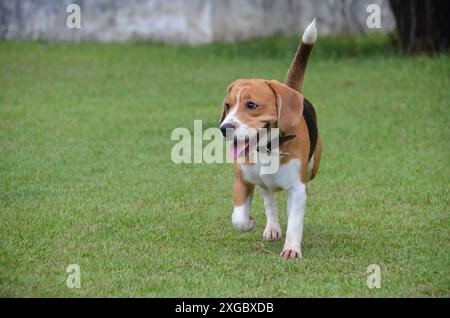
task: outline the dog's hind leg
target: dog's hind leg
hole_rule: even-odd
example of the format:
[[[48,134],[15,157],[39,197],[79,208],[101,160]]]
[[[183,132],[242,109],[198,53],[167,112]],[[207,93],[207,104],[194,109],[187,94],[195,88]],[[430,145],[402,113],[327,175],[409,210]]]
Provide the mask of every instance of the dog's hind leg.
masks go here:
[[[278,217],[278,213],[277,202],[272,193],[266,189],[260,188],[261,195],[263,196],[264,202],[265,211],[267,220],[265,229],[263,233],[263,237],[267,240],[272,241],[281,239],[282,235],[281,227],[279,221]]]
[[[320,163],[322,148],[322,140],[320,136],[318,138],[316,149],[314,155],[313,167],[312,168],[310,180],[311,180],[317,175]]]

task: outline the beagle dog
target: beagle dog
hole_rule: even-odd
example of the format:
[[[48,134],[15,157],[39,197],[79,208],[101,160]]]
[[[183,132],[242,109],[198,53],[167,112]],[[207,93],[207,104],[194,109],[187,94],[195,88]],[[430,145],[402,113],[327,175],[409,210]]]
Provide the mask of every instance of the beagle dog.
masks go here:
[[[228,86],[228,94],[224,101],[220,124],[220,130],[227,139],[235,140],[229,151],[234,160],[234,210],[232,214],[232,224],[238,232],[251,231],[257,222],[249,215],[254,187],[259,186],[263,198],[267,220],[263,235],[264,239],[271,241],[282,239],[282,232],[278,217],[277,202],[272,193],[283,189],[287,194],[287,209],[288,221],[284,246],[280,255],[285,259],[296,259],[302,257],[301,246],[306,199],[306,184],[316,176],[319,167],[322,147],[322,141],[318,133],[316,115],[313,105],[300,93],[309,56],[317,37],[315,20],[306,28],[284,84],[275,80],[253,79],[238,79]],[[264,139],[259,135],[262,128],[279,128],[279,166],[277,172],[270,174],[261,173],[262,165],[254,160],[261,143],[256,147],[251,148],[248,139]],[[246,136],[246,142],[236,142],[240,136]]]

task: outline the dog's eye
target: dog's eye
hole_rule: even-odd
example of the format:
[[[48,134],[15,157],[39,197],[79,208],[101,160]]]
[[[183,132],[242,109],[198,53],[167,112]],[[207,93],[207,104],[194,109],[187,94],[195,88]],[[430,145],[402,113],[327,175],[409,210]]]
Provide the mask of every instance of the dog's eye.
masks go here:
[[[252,102],[248,102],[246,106],[247,106],[248,109],[254,109],[258,106],[256,104]]]
[[[229,103],[225,103],[226,110],[227,109],[229,109],[230,108],[230,104]]]

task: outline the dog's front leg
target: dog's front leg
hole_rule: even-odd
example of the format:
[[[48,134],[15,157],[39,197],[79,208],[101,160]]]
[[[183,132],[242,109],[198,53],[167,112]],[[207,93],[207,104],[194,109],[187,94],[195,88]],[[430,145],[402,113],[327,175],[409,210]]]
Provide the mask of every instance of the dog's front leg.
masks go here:
[[[234,183],[234,210],[232,216],[232,223],[235,229],[240,232],[246,232],[251,230],[256,226],[256,221],[250,216],[250,212],[254,186],[243,182],[243,180],[239,178],[235,178]]]
[[[288,223],[286,234],[286,238],[283,250],[280,255],[286,259],[302,258],[301,249],[301,243],[303,231],[303,226],[305,209],[306,199],[306,187],[304,184],[300,183],[287,191],[288,200],[287,201]]]

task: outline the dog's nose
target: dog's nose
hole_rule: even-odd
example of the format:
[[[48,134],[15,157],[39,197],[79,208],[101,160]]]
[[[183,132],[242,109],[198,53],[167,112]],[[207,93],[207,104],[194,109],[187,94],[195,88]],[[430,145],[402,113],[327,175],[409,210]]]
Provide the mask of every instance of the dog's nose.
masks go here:
[[[228,124],[225,124],[221,126],[220,127],[221,132],[224,137],[226,136],[227,129],[233,129],[236,127],[232,124],[226,123]]]

